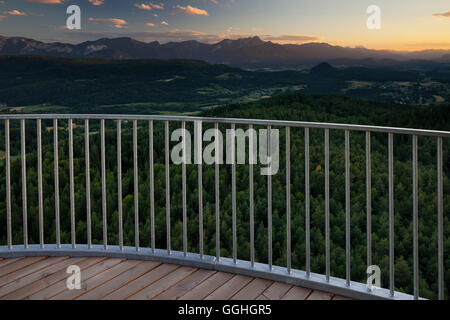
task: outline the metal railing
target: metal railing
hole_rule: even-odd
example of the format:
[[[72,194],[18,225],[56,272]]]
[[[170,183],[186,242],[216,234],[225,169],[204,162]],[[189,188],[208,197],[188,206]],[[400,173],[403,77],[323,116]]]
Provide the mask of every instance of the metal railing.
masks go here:
[[[7,247],[0,247],[0,257],[8,257],[32,255],[53,255],[125,257],[175,263],[225,271],[280,281],[358,298],[419,299],[418,200],[418,136],[436,137],[437,141],[437,200],[438,250],[437,254],[438,268],[438,298],[444,300],[444,285],[443,180],[443,138],[450,138],[450,132],[401,128],[309,122],[213,118],[172,116],[88,115],[51,114],[47,115],[0,115],[5,124],[5,152]],[[216,257],[204,255],[202,163],[198,164],[199,253],[188,253],[187,242],[187,199],[186,160],[182,165],[182,198],[183,252],[172,251],[171,246],[169,128],[169,122],[181,122],[181,127],[185,129],[188,122],[211,123],[217,130],[220,124],[230,124],[233,130],[237,124],[248,126],[251,130],[255,126],[266,126],[270,133],[272,126],[285,128],[286,148],[286,267],[273,266],[272,237],[272,177],[267,175],[267,200],[268,258],[267,265],[255,262],[255,218],[253,153],[249,151],[249,181],[250,261],[242,261],[237,259],[236,198],[236,146],[232,144],[232,252],[232,259],[221,257],[220,228],[219,155],[216,151],[215,178]],[[372,265],[372,194],[371,133],[384,133],[388,135],[389,225],[389,289],[368,290],[366,285],[351,280],[350,203],[350,135],[352,131],[365,132],[367,265]],[[395,265],[394,246],[394,174],[393,135],[412,135],[413,209],[413,276],[414,296],[395,291],[394,270]],[[330,130],[343,130],[345,134],[345,279],[331,277],[330,269]],[[325,180],[325,275],[311,273],[310,130],[314,129],[324,129]],[[293,269],[291,265],[291,128],[304,128],[305,148],[305,253],[306,265],[304,271]],[[56,244],[44,244],[44,211],[42,167],[42,147],[41,124],[43,120],[53,120],[54,154],[54,168]],[[119,246],[108,246],[106,191],[105,120],[115,120],[117,124],[117,165]],[[133,180],[134,196],[135,248],[125,247],[123,237],[122,194],[122,120],[133,121]],[[139,243],[138,160],[137,121],[148,121],[149,127],[150,227],[151,248],[141,247]],[[87,244],[81,245],[76,244],[75,220],[73,126],[73,120],[84,120],[85,134],[86,202]],[[25,120],[37,120],[37,153],[39,245],[28,245]],[[166,216],[167,250],[155,248],[154,140],[154,121],[164,121]],[[92,243],[91,213],[89,120],[100,120],[102,217],[103,233],[103,247]],[[11,217],[11,184],[10,121],[20,120],[23,227],[23,246],[13,245]],[[68,125],[71,244],[61,244],[58,161],[58,120],[68,120]],[[253,146],[255,138],[250,130],[249,146]],[[218,151],[219,139],[216,135],[215,142]],[[203,133],[200,125],[197,133]],[[198,156],[202,157],[200,148]]]

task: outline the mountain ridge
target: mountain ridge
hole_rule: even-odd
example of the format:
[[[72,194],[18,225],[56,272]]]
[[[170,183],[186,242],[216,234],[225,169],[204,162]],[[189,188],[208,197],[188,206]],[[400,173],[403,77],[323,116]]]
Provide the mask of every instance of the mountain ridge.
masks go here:
[[[421,60],[430,60],[436,63],[447,62],[450,50],[428,50],[413,52],[400,52],[384,50],[374,50],[360,47],[354,48],[336,46],[321,42],[314,42],[302,44],[280,44],[269,41],[264,41],[258,37],[242,38],[234,40],[226,39],[213,44],[203,43],[196,40],[191,40],[179,42],[170,42],[162,44],[158,41],[144,42],[128,37],[106,38],[74,44],[58,42],[47,43],[24,37],[5,37],[0,35],[0,55],[35,55],[74,58],[116,59],[121,60],[146,59],[194,59],[216,64],[228,64],[232,66],[248,68],[295,68],[315,65],[320,62],[334,60],[345,61],[350,65],[361,63],[368,59],[377,60],[379,65],[383,61],[389,60],[391,64],[400,64],[412,59]]]

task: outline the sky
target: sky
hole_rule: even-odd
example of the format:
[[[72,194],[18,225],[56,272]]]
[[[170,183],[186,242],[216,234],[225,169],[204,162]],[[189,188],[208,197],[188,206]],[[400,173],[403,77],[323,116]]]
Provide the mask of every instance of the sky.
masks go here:
[[[226,38],[230,39],[257,36],[264,40],[285,44],[288,43],[325,42],[336,45],[365,48],[409,51],[431,49],[450,49],[450,0],[444,0],[311,0],[154,0],[150,1],[134,0],[0,0],[0,36],[21,36],[48,42],[56,41],[74,43],[106,37],[129,36],[142,41],[158,41],[162,43],[174,41],[196,40],[209,43],[216,43]],[[81,30],[68,30],[66,26],[68,16],[66,12],[68,5],[78,5],[81,10]],[[381,29],[369,29],[366,23],[370,15],[366,10],[371,4],[380,7]]]

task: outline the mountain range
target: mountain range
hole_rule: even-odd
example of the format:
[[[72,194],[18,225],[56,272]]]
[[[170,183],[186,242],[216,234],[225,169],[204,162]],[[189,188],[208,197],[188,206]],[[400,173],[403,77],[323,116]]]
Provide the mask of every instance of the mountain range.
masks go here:
[[[47,43],[22,37],[6,37],[0,36],[0,55],[34,55],[73,58],[88,58],[125,60],[136,59],[190,59],[201,60],[215,64],[227,64],[233,66],[247,68],[296,68],[314,65],[325,60],[336,66],[378,66],[413,65],[426,65],[450,62],[450,50],[428,50],[412,52],[406,52],[382,50],[373,50],[361,47],[352,48],[332,45],[326,43],[280,44],[262,40],[258,37],[244,38],[234,40],[226,39],[214,44],[201,43],[195,40],[162,44],[156,41],[147,43],[127,37],[115,38],[104,38],[94,41],[88,41],[77,44],[73,44],[57,42]]]

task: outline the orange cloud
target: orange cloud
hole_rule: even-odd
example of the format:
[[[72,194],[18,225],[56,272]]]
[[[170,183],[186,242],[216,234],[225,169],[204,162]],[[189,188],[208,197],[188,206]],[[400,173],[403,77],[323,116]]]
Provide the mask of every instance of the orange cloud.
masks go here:
[[[151,5],[146,4],[142,3],[143,4],[136,4],[134,5],[140,9],[145,10],[152,10],[152,9]]]
[[[24,12],[22,12],[18,10],[14,10],[10,11],[4,12],[10,15],[21,16],[26,16],[28,15]]]
[[[205,10],[204,10],[187,5],[186,7],[180,6],[182,5],[178,5],[174,8],[177,8],[179,11],[189,15],[200,15],[209,16],[208,12]]]
[[[0,21],[2,21],[5,17],[6,16],[0,16]]]
[[[89,18],[88,20],[95,23],[103,23],[112,25],[113,27],[121,29],[122,28],[128,28],[127,23],[125,20],[116,18]]]
[[[34,3],[51,4],[62,4],[63,2],[63,0],[26,0],[27,2]]]
[[[433,16],[438,17],[446,17],[450,18],[450,11],[449,11],[445,13],[441,13],[433,14]]]
[[[151,27],[155,27],[155,24],[151,23],[146,23],[147,26]]]
[[[89,0],[89,2],[95,6],[100,6],[104,4],[104,0]]]
[[[134,5],[140,9],[150,11],[148,10],[156,9],[160,10],[164,9],[164,4],[160,3],[162,4],[147,3],[149,4],[141,3],[143,4],[136,4]]]
[[[293,34],[290,34],[286,35],[272,36],[270,35],[262,36],[263,40],[270,41],[272,41],[280,43],[294,43],[296,44],[303,43],[320,40],[321,38],[313,36],[299,35]]]
[[[169,24],[165,21],[164,21],[160,23],[162,24],[160,25],[163,25],[168,26]]]

